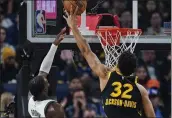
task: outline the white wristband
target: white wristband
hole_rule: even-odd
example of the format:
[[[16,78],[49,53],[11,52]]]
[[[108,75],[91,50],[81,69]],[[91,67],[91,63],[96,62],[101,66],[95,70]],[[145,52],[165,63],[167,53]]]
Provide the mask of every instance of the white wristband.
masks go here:
[[[59,46],[57,46],[53,44],[52,43],[50,50],[49,51],[45,57],[41,65],[40,70],[40,71],[45,72],[48,74],[51,68],[54,58],[56,51],[58,47]]]

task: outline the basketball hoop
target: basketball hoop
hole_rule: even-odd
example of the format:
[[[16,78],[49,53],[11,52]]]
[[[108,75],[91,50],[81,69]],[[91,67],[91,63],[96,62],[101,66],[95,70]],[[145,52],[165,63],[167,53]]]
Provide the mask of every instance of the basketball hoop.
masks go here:
[[[122,53],[123,52],[128,50],[129,51],[132,53],[133,53],[138,40],[142,32],[141,29],[137,29],[123,28],[99,28],[101,29],[96,29],[96,33],[101,43],[103,50],[104,48],[105,56],[105,63],[108,67],[112,68],[115,67],[119,57]]]

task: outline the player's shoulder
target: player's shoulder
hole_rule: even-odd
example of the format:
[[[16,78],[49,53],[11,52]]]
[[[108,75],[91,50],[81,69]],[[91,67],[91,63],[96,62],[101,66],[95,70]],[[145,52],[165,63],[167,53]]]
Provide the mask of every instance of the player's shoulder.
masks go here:
[[[47,109],[47,111],[51,112],[59,110],[58,111],[64,110],[63,109],[62,105],[59,104],[59,103],[54,102],[50,104],[49,105]]]
[[[49,118],[56,115],[56,111],[52,104],[50,105],[49,105],[45,113],[46,117]]]
[[[136,85],[138,88],[143,98],[143,96],[148,96],[148,93],[145,87],[144,87],[140,84],[136,83]]]
[[[51,104],[50,104],[47,109],[46,115],[47,117],[50,116],[56,116],[60,118],[60,117],[63,118],[64,114],[64,111],[62,105],[58,104],[60,103],[55,103],[55,102]]]
[[[99,77],[103,79],[107,79],[106,78],[108,79],[109,72],[110,74],[112,71],[112,69],[103,64],[99,64],[101,65],[99,66],[101,70],[99,73]]]

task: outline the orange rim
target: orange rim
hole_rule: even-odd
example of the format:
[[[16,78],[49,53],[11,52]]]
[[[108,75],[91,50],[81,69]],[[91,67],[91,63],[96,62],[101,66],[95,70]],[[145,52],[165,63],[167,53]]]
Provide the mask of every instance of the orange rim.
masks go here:
[[[120,32],[122,36],[125,35],[127,35],[127,32],[131,32],[129,33],[134,34],[135,32],[139,32],[140,35],[142,32],[142,30],[140,29],[124,28],[99,28],[101,29],[96,29],[96,33],[98,33],[99,31],[99,33],[108,31],[111,32],[115,33]]]
[[[115,45],[118,45],[120,44],[120,36],[134,35],[135,35],[135,33],[139,35],[141,35],[142,31],[141,29],[124,28],[99,28],[101,29],[96,29],[96,31],[97,35],[101,34],[101,41],[104,46],[108,44],[106,43],[108,42],[109,45],[112,46],[114,45],[112,42],[113,41],[109,40],[110,37],[114,38],[112,39],[115,40],[116,44]],[[110,32],[111,34],[111,36],[108,34],[106,34],[106,32]],[[105,37],[107,36],[107,39],[104,39],[102,38]],[[107,40],[107,42],[106,41],[104,40]],[[119,34],[120,32],[120,35]]]

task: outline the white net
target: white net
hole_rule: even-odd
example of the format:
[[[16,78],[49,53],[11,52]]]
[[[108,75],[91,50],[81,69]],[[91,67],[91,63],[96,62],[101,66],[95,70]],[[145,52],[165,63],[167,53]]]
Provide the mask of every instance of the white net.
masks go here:
[[[129,31],[127,31],[125,36],[122,36],[122,33],[119,31],[118,31],[114,34],[111,32],[107,30],[102,32],[100,31],[98,31],[97,34],[100,41],[103,49],[104,49],[105,57],[105,62],[106,66],[110,68],[114,68],[116,65],[118,61],[119,56],[125,51],[127,51],[127,50],[131,52],[132,53],[133,53],[138,40],[140,35],[141,35],[141,31],[137,30],[139,31],[134,31],[134,32],[127,30]],[[118,39],[120,40],[117,40]]]

